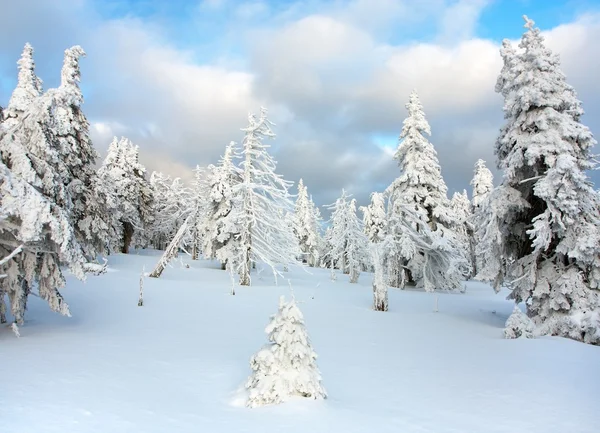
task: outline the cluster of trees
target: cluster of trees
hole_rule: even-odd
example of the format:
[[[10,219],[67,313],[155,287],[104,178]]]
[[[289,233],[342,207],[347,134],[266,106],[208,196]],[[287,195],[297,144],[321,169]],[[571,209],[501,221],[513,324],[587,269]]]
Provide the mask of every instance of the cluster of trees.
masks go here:
[[[89,125],[81,109],[83,98],[79,85],[79,59],[85,52],[78,46],[66,50],[60,87],[43,92],[41,80],[35,75],[32,48],[27,44],[19,61],[19,83],[1,117],[0,138],[0,258],[0,316],[5,321],[5,294],[9,297],[12,315],[21,324],[28,295],[35,288],[55,311],[68,315],[68,308],[58,291],[64,282],[61,266],[82,277],[86,264],[98,256],[148,246],[166,250],[152,276],[158,276],[171,258],[188,245],[194,258],[216,259],[244,285],[250,285],[252,270],[259,264],[272,270],[275,279],[294,264],[330,268],[333,280],[338,269],[356,283],[361,272],[373,271],[374,309],[384,312],[388,307],[387,288],[413,284],[426,290],[461,290],[464,279],[475,278],[492,282],[494,288],[509,287],[511,300],[525,303],[532,323],[545,332],[600,345],[600,199],[585,173],[594,166],[589,149],[596,143],[589,129],[580,122],[583,111],[572,87],[567,84],[558,57],[545,47],[543,37],[529,18],[518,51],[506,40],[501,50],[504,65],[495,88],[504,98],[505,123],[494,147],[503,176],[500,185],[494,189],[492,174],[481,159],[475,164],[471,201],[465,190],[449,197],[423,108],[416,91],[410,95],[395,157],[401,172],[385,191],[372,193],[370,205],[360,208],[346,191],[329,208],[332,214],[325,232],[319,210],[301,179],[295,197],[290,193],[291,183],[278,174],[267,141],[275,137],[265,109],[249,116],[241,144],[230,142],[218,164],[196,169],[192,187],[156,172],[149,177],[139,159],[139,150],[127,138],[114,139],[100,170],[93,169],[98,157],[89,137]]]

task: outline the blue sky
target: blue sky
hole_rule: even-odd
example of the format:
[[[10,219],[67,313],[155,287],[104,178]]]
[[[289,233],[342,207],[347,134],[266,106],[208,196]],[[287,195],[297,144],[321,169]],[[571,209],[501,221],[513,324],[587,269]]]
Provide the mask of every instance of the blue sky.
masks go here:
[[[245,0],[70,0],[21,0],[3,5],[0,21],[0,105],[5,106],[16,81],[16,62],[26,41],[34,46],[37,71],[47,88],[58,85],[63,49],[79,43],[88,54],[81,62],[86,114],[91,123],[94,142],[102,154],[114,135],[126,135],[139,145],[149,170],[155,169],[188,179],[193,166],[216,162],[229,140],[240,141],[248,112],[267,105],[278,138],[273,147],[282,174],[293,182],[302,177],[319,204],[331,203],[344,187],[365,204],[371,191],[382,189],[399,174],[392,156],[406,111],[404,105],[412,88],[418,90],[432,128],[432,136],[450,192],[468,188],[476,159],[483,158],[494,168],[493,145],[502,121],[502,98],[493,91],[501,65],[498,49],[503,37],[517,41],[524,30],[521,15],[528,14],[545,33],[548,46],[560,55],[570,84],[576,88],[587,113],[583,121],[599,135],[600,121],[600,0]]]

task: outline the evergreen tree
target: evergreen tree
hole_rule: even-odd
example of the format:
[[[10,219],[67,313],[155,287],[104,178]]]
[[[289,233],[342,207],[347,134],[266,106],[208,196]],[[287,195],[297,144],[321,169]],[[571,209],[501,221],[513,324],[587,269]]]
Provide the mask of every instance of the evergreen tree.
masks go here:
[[[294,299],[286,303],[282,295],[279,304],[279,312],[273,316],[266,330],[271,343],[263,348],[251,358],[250,365],[253,372],[246,382],[246,387],[249,392],[247,406],[252,408],[272,404],[278,404],[286,401],[295,396],[314,399],[326,399],[326,392],[321,383],[321,376],[316,363],[317,356],[310,343],[305,327],[303,316]]]
[[[312,267],[318,265],[319,255],[319,237],[318,226],[319,224],[317,210],[308,194],[307,188],[304,184],[301,178],[298,184],[298,194],[295,207],[295,233],[302,253],[303,261]]]
[[[107,196],[111,198],[110,224],[113,228],[116,237],[110,240],[111,250],[117,250],[127,254],[130,247],[137,248],[147,246],[147,231],[152,223],[152,189],[145,175],[145,168],[139,162],[139,149],[124,137],[119,140],[115,137],[109,147],[107,156],[102,166],[98,171],[98,176]]]
[[[361,222],[358,218],[356,212],[356,199],[350,199],[345,190],[342,190],[342,196],[337,199],[335,203],[328,207],[332,210],[331,221],[331,229],[328,240],[331,246],[331,249],[328,254],[333,264],[332,268],[336,266],[345,274],[350,274],[350,283],[357,283],[360,273],[360,271],[365,265],[370,263],[367,241]]]
[[[153,172],[150,177],[150,184],[152,191],[153,203],[152,216],[153,214],[152,222],[149,228],[148,237],[156,249],[164,249],[171,240],[192,210],[189,204],[191,195],[189,190],[184,185],[180,178],[171,179],[171,177],[159,172]]]
[[[274,138],[275,134],[271,130],[272,123],[267,119],[267,111],[263,108],[258,119],[254,114],[249,115],[249,126],[243,129],[245,135],[242,145],[241,182],[234,187],[234,195],[237,202],[234,208],[234,218],[239,228],[239,247],[234,261],[237,267],[241,285],[250,285],[250,272],[253,262],[261,261],[270,266],[276,277],[278,272],[276,266],[280,265],[285,266],[295,263],[300,251],[294,234],[287,223],[282,217],[287,212],[293,211],[293,204],[288,189],[292,184],[275,173],[276,163],[267,150],[270,146],[262,142],[264,138]]]
[[[511,288],[509,298],[526,303],[529,315],[543,332],[575,339],[594,344],[600,344],[600,201],[584,172],[592,167],[589,150],[596,143],[589,129],[579,121],[584,112],[573,88],[567,84],[558,57],[545,47],[543,37],[532,21],[525,17],[527,30],[520,41],[521,52],[517,53],[505,41],[501,53],[505,64],[495,89],[505,97],[504,109],[506,122],[496,142],[496,152],[499,168],[504,171],[502,183],[490,196],[484,208],[478,252],[484,266],[479,272],[479,278],[492,281],[497,291],[503,283]]]
[[[193,206],[190,224],[190,232],[192,247],[192,259],[197,260],[201,250],[204,232],[204,225],[206,220],[207,198],[208,194],[205,187],[205,177],[206,171],[197,165],[194,171],[194,179],[192,187],[191,196]]]
[[[203,228],[203,254],[206,259],[217,259],[221,261],[223,270],[229,262],[235,267],[234,258],[239,248],[239,239],[237,235],[240,231],[238,217],[234,209],[235,205],[234,188],[239,184],[241,179],[239,170],[235,165],[235,160],[239,158],[235,142],[230,142],[226,148],[218,166],[208,166],[206,216]]]
[[[389,197],[388,216],[390,231],[395,237],[400,255],[395,274],[396,280],[389,283],[396,287],[403,287],[407,270],[408,280],[424,287],[435,281],[441,285],[440,289],[456,288],[459,277],[466,262],[461,253],[454,229],[457,225],[447,197],[447,187],[442,177],[436,150],[426,137],[432,133],[424,113],[417,93],[413,91],[406,106],[409,116],[404,120],[396,156],[402,174],[386,190]],[[429,246],[423,243],[423,248],[444,244],[444,251],[451,256],[442,262],[451,268],[444,270],[431,268],[426,271],[423,266],[433,266],[425,259],[432,251],[426,252],[416,245],[428,238]],[[446,280],[438,278],[424,278],[425,273],[447,276]],[[423,233],[422,240],[416,243],[412,231]],[[404,227],[408,220],[412,227]]]
[[[478,209],[493,189],[493,176],[490,170],[486,166],[484,160],[480,159],[475,163],[474,176],[470,183],[473,187],[472,206],[474,210]]]
[[[471,204],[466,189],[462,193],[456,192],[453,195],[451,201],[451,208],[454,214],[456,222],[456,226],[454,228],[461,251],[462,255],[469,260],[471,266],[465,269],[464,278],[468,278],[471,276],[472,268],[472,264],[474,260],[474,246]]]
[[[26,43],[22,53],[21,57],[17,63],[19,71],[17,85],[11,96],[9,103],[2,117],[7,121],[5,126],[10,127],[17,123],[17,118],[21,116],[28,108],[35,101],[42,95],[42,80],[35,75],[35,63],[33,59],[33,47],[28,43]]]

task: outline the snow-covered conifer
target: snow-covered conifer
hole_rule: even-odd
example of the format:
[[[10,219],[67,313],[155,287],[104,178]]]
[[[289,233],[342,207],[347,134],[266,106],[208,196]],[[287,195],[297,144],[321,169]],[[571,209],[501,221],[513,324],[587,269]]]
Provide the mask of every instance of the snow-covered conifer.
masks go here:
[[[473,233],[472,218],[471,203],[468,197],[467,191],[463,189],[463,193],[455,192],[452,197],[451,202],[451,207],[456,220],[456,224],[454,228],[461,251],[462,254],[471,264],[474,260],[474,248]],[[467,278],[471,277],[472,265],[465,269],[464,277]]]
[[[246,382],[248,394],[247,406],[252,408],[272,404],[278,404],[286,401],[294,397],[301,397],[313,399],[324,399],[327,395],[321,381],[321,375],[316,364],[317,356],[310,343],[304,322],[303,316],[294,299],[286,303],[282,295],[280,299],[278,313],[272,316],[271,321],[265,330],[271,343],[263,348],[251,358],[250,365],[253,372]]]
[[[437,284],[441,283],[440,289],[453,289],[458,279],[454,272],[465,272],[458,270],[466,264],[454,231],[457,224],[447,197],[447,187],[442,177],[440,166],[435,149],[426,137],[431,134],[430,126],[426,119],[417,93],[413,91],[406,106],[409,116],[404,120],[397,151],[395,155],[402,173],[388,188],[386,192],[389,197],[388,216],[389,230],[395,237],[400,255],[396,268],[397,281],[389,281],[392,286],[402,287],[406,277],[420,286],[425,286],[424,277],[424,267],[434,265],[425,259],[428,254],[415,245],[412,231],[427,233],[422,239],[429,239],[429,247],[443,244],[445,253],[455,257],[452,261],[442,261],[451,268],[446,270],[429,268],[426,272],[447,276],[447,282],[442,278],[435,278]],[[408,220],[412,224],[412,228],[404,227]],[[433,279],[429,278],[427,285],[432,284]]]
[[[278,264],[284,266],[295,263],[300,253],[299,247],[293,231],[282,217],[287,212],[292,212],[294,205],[288,190],[292,182],[285,181],[282,176],[275,173],[276,162],[268,152],[269,145],[263,142],[263,138],[274,138],[275,134],[271,130],[272,123],[267,119],[267,110],[262,108],[259,118],[252,114],[249,115],[249,126],[243,129],[245,135],[242,145],[241,182],[234,186],[234,197],[237,202],[234,207],[234,217],[239,229],[239,244],[234,261],[238,270],[241,285],[250,285],[250,272],[253,262],[261,261],[270,266],[276,277]]]
[[[159,172],[153,172],[150,177],[150,185],[152,189],[153,205],[153,220],[149,229],[148,237],[156,249],[164,249],[171,240],[179,228],[191,212],[190,199],[190,190],[186,188],[180,178],[171,179],[171,177]]]
[[[474,176],[470,183],[473,188],[472,207],[475,209],[479,208],[481,204],[493,189],[493,176],[490,170],[486,166],[484,160],[480,159],[475,163]]]
[[[22,53],[21,57],[17,63],[19,71],[17,85],[12,94],[8,105],[3,114],[7,127],[13,126],[17,121],[17,117],[21,116],[35,100],[42,95],[42,80],[35,75],[35,64],[33,58],[33,47],[28,43],[26,43]]]
[[[345,274],[350,274],[350,283],[356,283],[359,277],[361,268],[366,264],[370,264],[370,260],[367,241],[361,222],[356,213],[356,200],[349,197],[344,189],[342,195],[337,199],[335,203],[329,206],[332,212],[330,221],[331,225],[331,229],[328,240],[332,249],[327,253],[334,266],[341,270]]]
[[[203,254],[206,259],[217,259],[221,262],[223,270],[229,264],[236,268],[235,256],[239,253],[239,240],[237,236],[239,232],[239,214],[235,213],[236,199],[234,195],[234,188],[240,183],[241,175],[234,161],[240,157],[235,142],[230,142],[227,146],[218,166],[209,166],[207,171],[206,190],[206,214],[203,229]]]
[[[319,224],[317,210],[309,196],[307,188],[304,184],[301,178],[298,184],[298,193],[295,208],[295,231],[303,257],[303,261],[312,267],[318,265],[319,255],[319,233],[318,228]]]
[[[191,201],[193,205],[190,223],[190,233],[192,248],[192,259],[197,260],[201,250],[204,233],[204,227],[206,220],[207,203],[209,194],[206,190],[206,168],[201,168],[198,164],[194,170],[194,178],[191,190]]]
[[[506,40],[500,53],[505,63],[495,89],[505,97],[504,109],[506,122],[495,144],[499,167],[504,171],[501,184],[485,202],[478,246],[478,255],[484,266],[477,272],[480,279],[493,281],[497,291],[503,284],[512,288],[509,298],[526,303],[529,316],[543,332],[600,345],[600,201],[584,172],[593,166],[589,149],[596,143],[589,129],[580,122],[583,110],[574,90],[566,81],[558,57],[545,46],[543,37],[532,21],[525,17],[527,29],[520,42],[521,51],[517,53]]]
[[[506,321],[504,332],[504,336],[506,339],[527,338],[534,338],[535,325],[533,321],[523,313],[519,307],[515,306],[512,313]]]
[[[146,169],[139,161],[139,149],[124,137],[119,140],[115,137],[109,147],[107,156],[102,166],[98,171],[100,182],[107,191],[107,195],[114,201],[113,206],[115,206],[109,216],[111,225],[116,233],[116,238],[111,240],[111,249],[127,253],[130,247],[144,247],[147,242],[147,230],[152,224],[152,190],[150,184],[146,178]]]

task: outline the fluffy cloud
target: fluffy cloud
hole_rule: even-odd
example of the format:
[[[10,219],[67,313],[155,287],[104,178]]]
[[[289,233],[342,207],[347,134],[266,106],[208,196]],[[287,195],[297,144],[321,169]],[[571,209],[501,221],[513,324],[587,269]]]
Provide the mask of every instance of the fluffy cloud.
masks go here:
[[[189,177],[191,167],[215,162],[229,140],[241,141],[248,111],[268,106],[279,138],[272,145],[283,174],[294,182],[303,177],[319,204],[332,202],[344,186],[365,204],[371,191],[384,189],[399,173],[388,148],[377,137],[388,137],[392,146],[405,116],[404,104],[413,88],[418,89],[433,129],[432,140],[438,151],[444,175],[451,190],[467,189],[474,162],[481,156],[493,165],[493,143],[502,120],[501,99],[493,90],[500,67],[499,42],[472,38],[472,32],[485,0],[423,0],[356,0],[349,2],[307,2],[304,9],[293,3],[274,11],[266,2],[254,1],[233,5],[226,1],[205,0],[198,8],[205,14],[230,7],[232,18],[243,21],[236,42],[242,50],[233,57],[199,61],[199,53],[173,41],[161,23],[128,17],[107,19],[90,0],[65,3],[43,0],[13,2],[4,6],[0,21],[1,75],[0,100],[7,101],[16,76],[15,63],[25,40],[34,44],[39,73],[51,86],[57,83],[63,49],[78,42],[89,53],[82,65],[87,114],[93,124],[93,137],[100,150],[105,149],[113,135],[126,135],[142,148],[143,158],[150,169],[159,169],[175,176]],[[565,71],[583,100],[589,115],[584,119],[594,131],[598,129],[600,85],[594,76],[600,65],[600,17],[592,15],[547,31],[548,44],[561,55]],[[394,27],[418,26],[428,19],[433,21],[438,32],[426,42],[387,43]],[[256,16],[269,16],[268,26],[247,24]]]

